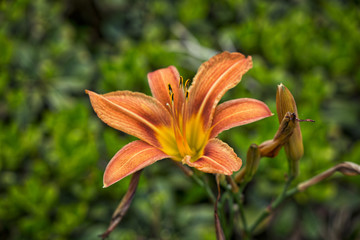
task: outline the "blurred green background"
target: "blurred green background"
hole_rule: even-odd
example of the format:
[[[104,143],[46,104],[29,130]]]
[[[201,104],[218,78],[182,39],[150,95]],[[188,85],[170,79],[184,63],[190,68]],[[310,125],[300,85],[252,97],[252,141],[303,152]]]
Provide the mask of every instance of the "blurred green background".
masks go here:
[[[305,154],[300,164],[301,172],[296,184],[342,161],[353,161],[359,164],[360,148],[360,1],[319,0],[315,1],[187,0],[183,1],[103,0],[46,1],[42,0],[0,0],[0,239],[94,239],[106,229],[112,214],[128,186],[129,177],[106,189],[102,189],[102,175],[107,163],[120,148],[134,139],[103,124],[92,110],[84,88],[103,93],[118,90],[129,90],[150,93],[146,77],[148,72],[174,64],[185,78],[192,78],[200,64],[216,53],[224,50],[241,52],[253,56],[254,67],[244,77],[241,83],[225,95],[223,99],[250,97],[264,101],[275,114],[275,96],[277,84],[284,83],[292,92],[298,104],[299,118],[312,118],[316,123],[302,123]],[[213,206],[209,203],[206,193],[188,178],[170,161],[161,161],[145,169],[137,193],[127,215],[112,234],[109,239],[216,239],[213,224]],[[264,228],[258,231],[256,239],[360,239],[360,178],[337,175],[286,201]],[[245,190],[246,215],[251,220],[280,193],[287,168],[286,158],[282,150],[276,159],[263,159],[254,180]],[[272,138],[278,125],[276,116],[256,123],[236,128],[221,134],[220,138],[228,143],[240,157],[245,158],[248,146]]]

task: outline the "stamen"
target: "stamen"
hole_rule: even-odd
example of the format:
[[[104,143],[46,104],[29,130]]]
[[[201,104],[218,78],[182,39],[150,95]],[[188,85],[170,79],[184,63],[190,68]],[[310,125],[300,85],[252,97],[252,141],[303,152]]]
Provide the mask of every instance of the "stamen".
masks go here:
[[[176,96],[178,97],[177,101],[181,101],[175,104],[182,104],[178,106],[175,106],[174,97],[174,93],[170,83],[168,86],[169,95],[172,103],[166,103],[166,107],[168,108],[171,115],[173,119],[173,128],[175,136],[175,140],[179,151],[181,155],[193,155],[193,150],[189,146],[186,137],[186,110],[187,101],[183,101],[184,97],[187,99],[189,95],[188,89],[190,84],[189,78],[184,85],[184,80],[181,75],[179,81],[179,87],[183,90],[179,92],[180,96]]]
[[[170,84],[168,84],[168,88],[170,97],[171,99],[172,105],[171,105],[173,109],[174,99],[174,94],[172,88]]]
[[[188,90],[190,85],[190,79],[187,79],[185,83],[185,89]]]
[[[183,85],[183,78],[184,77],[180,76],[179,87],[182,87]]]
[[[169,95],[171,96],[173,93],[173,92],[172,88],[170,84],[168,84]]]

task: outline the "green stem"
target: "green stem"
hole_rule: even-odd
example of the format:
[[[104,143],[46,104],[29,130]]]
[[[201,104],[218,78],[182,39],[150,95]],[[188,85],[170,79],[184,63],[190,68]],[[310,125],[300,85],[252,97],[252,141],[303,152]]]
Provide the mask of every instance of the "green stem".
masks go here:
[[[239,191],[241,194],[244,190],[244,189],[246,186],[248,182],[243,181],[243,182],[240,183],[239,187]]]
[[[240,217],[243,224],[243,225],[245,236],[248,236],[249,234],[247,222],[244,212],[243,204],[241,199],[241,195],[239,195],[243,193],[239,192],[237,193],[233,193],[233,195],[236,201],[239,208]]]
[[[208,195],[208,196],[212,202],[213,204],[214,202],[215,204],[216,198],[208,184],[203,180],[196,175],[197,174],[193,174],[190,176],[199,186],[203,187]]]
[[[240,189],[239,187],[231,176],[227,176],[226,178],[231,187],[229,190],[231,189],[231,191],[232,195],[236,202],[239,208],[239,212],[242,223],[243,223],[244,233],[245,238],[247,238],[248,234],[248,227],[246,218],[244,212],[243,202],[241,197],[242,197],[243,188],[245,187],[244,182],[240,185]]]
[[[287,191],[292,182],[295,176],[291,175],[290,175],[285,184],[282,192],[276,199],[272,204],[265,209],[263,211],[259,217],[251,227],[252,228],[247,228],[246,221],[242,208],[242,205],[238,203],[241,208],[239,207],[241,219],[242,219],[244,226],[244,230],[246,234],[247,238],[251,238],[251,236],[253,232],[256,228],[272,211],[275,208],[287,197]],[[240,191],[241,193],[246,185],[246,182],[243,182],[240,186]]]
[[[190,169],[185,166],[184,166],[180,163],[176,161],[173,161],[186,175],[190,177],[200,186],[204,188],[209,197],[213,204],[214,202],[215,204],[216,198],[209,186],[205,181],[201,179]]]
[[[253,232],[259,224],[273,212],[283,201],[285,199],[299,192],[299,191],[298,187],[295,187],[291,189],[286,191],[282,194],[278,196],[276,200],[272,203],[265,209],[263,211],[259,217],[251,227],[249,230],[249,233],[253,233]],[[290,184],[285,184],[288,185]]]
[[[295,177],[292,175],[290,175],[286,182],[283,190],[281,196],[281,198],[285,198],[283,197],[285,196],[288,189],[291,184],[291,183]]]

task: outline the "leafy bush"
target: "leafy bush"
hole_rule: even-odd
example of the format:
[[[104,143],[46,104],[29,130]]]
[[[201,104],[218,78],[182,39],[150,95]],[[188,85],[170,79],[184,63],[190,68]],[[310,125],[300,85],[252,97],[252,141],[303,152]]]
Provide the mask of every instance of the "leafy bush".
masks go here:
[[[313,118],[317,123],[302,125],[305,154],[300,164],[300,175],[296,182],[302,181],[342,161],[359,162],[360,131],[357,126],[359,118],[360,63],[360,24],[359,5],[356,1],[307,1],[295,2],[186,0],[182,1],[94,1],[73,1],[16,0],[0,2],[0,180],[0,236],[5,239],[97,239],[97,235],[104,231],[118,202],[127,189],[129,177],[108,189],[102,189],[102,175],[106,164],[116,152],[133,138],[109,128],[97,120],[83,89],[91,89],[102,93],[118,90],[128,90],[150,93],[146,78],[148,72],[174,64],[185,78],[191,78],[200,64],[217,52],[225,50],[237,51],[253,56],[254,66],[238,86],[227,94],[224,99],[251,97],[265,101],[274,113],[276,85],[282,82],[292,91],[297,102],[300,118]],[[142,178],[134,201],[127,215],[111,237],[115,239],[214,239],[213,213],[205,192],[191,181],[171,162],[164,161],[147,168]],[[325,238],[331,235],[343,239],[355,239],[359,237],[359,177],[336,177],[295,196],[291,201],[287,201],[270,222],[269,230],[259,229],[258,238],[286,239],[297,235],[307,239]],[[282,151],[277,159],[263,159],[254,182],[245,189],[246,215],[251,219],[279,193],[287,168],[285,155]],[[244,159],[249,145],[272,138],[278,125],[276,116],[263,121],[231,130],[219,135]],[[208,180],[213,184],[211,175]]]

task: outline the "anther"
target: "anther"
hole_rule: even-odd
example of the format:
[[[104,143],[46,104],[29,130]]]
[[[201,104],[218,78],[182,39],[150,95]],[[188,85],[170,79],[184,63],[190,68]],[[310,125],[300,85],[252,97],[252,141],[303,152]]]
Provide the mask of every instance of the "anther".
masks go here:
[[[189,93],[190,92],[186,91],[185,98],[188,99]]]
[[[185,83],[185,87],[187,91],[189,88],[190,83],[190,79],[187,79]]]
[[[183,83],[183,78],[184,77],[180,76],[179,87],[182,87]]]
[[[173,92],[172,88],[170,84],[168,84],[169,95],[171,96],[173,93]]]

